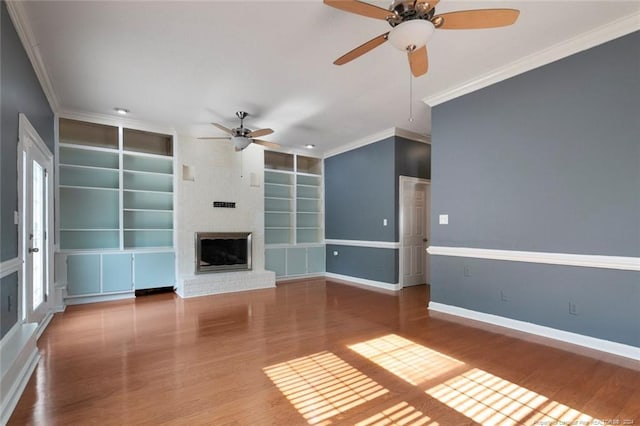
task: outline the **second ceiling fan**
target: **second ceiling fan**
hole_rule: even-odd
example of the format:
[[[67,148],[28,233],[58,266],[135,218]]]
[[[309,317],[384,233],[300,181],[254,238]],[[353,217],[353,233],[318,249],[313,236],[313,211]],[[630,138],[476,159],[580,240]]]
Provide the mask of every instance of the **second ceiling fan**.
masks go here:
[[[386,9],[357,0],[324,0],[325,4],[344,11],[376,19],[386,20],[393,29],[370,40],[350,51],[336,60],[333,64],[340,65],[348,63],[387,41],[397,48],[407,52],[411,73],[416,77],[426,74],[428,70],[428,58],[426,44],[435,29],[476,29],[493,28],[511,25],[516,21],[519,15],[519,11],[515,9],[486,9],[457,11],[435,15],[435,7],[440,0],[396,0]]]

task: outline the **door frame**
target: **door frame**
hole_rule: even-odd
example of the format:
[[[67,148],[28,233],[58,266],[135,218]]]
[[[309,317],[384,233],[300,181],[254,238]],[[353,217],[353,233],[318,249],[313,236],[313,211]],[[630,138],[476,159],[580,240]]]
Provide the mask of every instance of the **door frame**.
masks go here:
[[[398,283],[400,284],[400,288],[404,288],[404,249],[403,251],[404,243],[404,208],[403,204],[404,194],[404,183],[426,184],[430,187],[431,183],[430,179],[419,178],[406,176],[399,176],[399,196],[398,201],[399,211],[398,215],[399,215],[398,221],[399,225],[399,270]],[[430,208],[425,210],[426,218],[429,218],[430,214]],[[430,207],[430,190],[428,193],[428,203]],[[430,221],[426,222],[430,224]]]
[[[19,258],[22,266],[19,281],[18,322],[33,322],[37,312],[34,311],[27,297],[33,291],[29,287],[31,283],[27,282],[31,274],[27,272],[27,258],[26,251],[28,244],[25,233],[31,207],[29,203],[27,190],[32,185],[27,180],[25,165],[30,168],[31,152],[37,151],[47,160],[46,170],[49,176],[47,180],[47,226],[46,249],[46,282],[45,299],[38,311],[42,310],[42,324],[50,312],[54,287],[54,156],[24,113],[19,113],[19,123],[17,156],[18,168],[18,207],[19,215],[18,238],[18,248]]]

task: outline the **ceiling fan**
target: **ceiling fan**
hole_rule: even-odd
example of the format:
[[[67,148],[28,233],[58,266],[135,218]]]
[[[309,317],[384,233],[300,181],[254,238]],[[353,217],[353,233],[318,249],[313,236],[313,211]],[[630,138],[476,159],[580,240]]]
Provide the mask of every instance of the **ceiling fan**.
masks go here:
[[[252,143],[259,144],[271,148],[280,148],[279,144],[258,139],[255,139],[256,137],[265,136],[273,133],[273,130],[269,128],[254,130],[253,131],[243,126],[243,121],[249,114],[243,111],[239,111],[235,114],[240,120],[240,126],[236,128],[230,129],[219,123],[210,123],[229,135],[225,137],[201,137],[197,139],[210,140],[231,140],[234,145],[236,151],[241,151]]]
[[[344,11],[376,19],[386,20],[393,29],[370,40],[350,51],[336,60],[333,64],[340,65],[348,63],[387,41],[400,50],[407,52],[411,73],[416,77],[426,74],[428,69],[428,60],[426,44],[435,29],[479,29],[501,27],[513,24],[519,16],[519,11],[515,9],[486,9],[457,11],[435,15],[435,7],[441,0],[394,0],[387,10],[383,8],[357,0],[324,0],[325,4]]]

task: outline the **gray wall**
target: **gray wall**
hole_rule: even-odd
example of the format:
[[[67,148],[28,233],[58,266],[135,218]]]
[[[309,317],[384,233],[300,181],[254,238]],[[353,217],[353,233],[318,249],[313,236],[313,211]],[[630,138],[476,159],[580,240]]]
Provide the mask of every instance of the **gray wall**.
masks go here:
[[[53,153],[54,143],[54,116],[29,60],[9,16],[5,2],[0,2],[1,31],[0,46],[0,100],[1,104],[0,149],[0,261],[5,261],[18,256],[18,232],[14,220],[13,212],[17,210],[17,155],[18,133],[18,113],[24,113]],[[9,277],[5,277],[0,288],[0,313],[3,319],[2,334],[8,329],[5,320],[10,317],[5,310],[8,305]]]
[[[392,242],[398,242],[398,213],[399,175],[428,178],[430,174],[430,147],[426,144],[397,137],[391,137],[386,139],[325,159],[325,235],[327,239],[358,240]],[[388,283],[396,283],[398,279],[398,249],[326,245],[326,268],[327,272]],[[383,219],[387,219],[387,226],[383,226]],[[336,257],[334,251],[339,252]]]
[[[640,256],[640,71],[638,53],[640,32],[632,34],[432,108],[432,215],[449,214],[449,225],[438,225],[432,220],[432,245],[619,256]],[[450,258],[431,256],[431,297],[434,301],[522,320],[609,340],[640,346],[640,273],[634,272]],[[577,303],[577,316],[569,313],[568,302]],[[470,265],[470,278],[463,275],[464,264]],[[507,295],[507,301],[501,301],[500,291]]]

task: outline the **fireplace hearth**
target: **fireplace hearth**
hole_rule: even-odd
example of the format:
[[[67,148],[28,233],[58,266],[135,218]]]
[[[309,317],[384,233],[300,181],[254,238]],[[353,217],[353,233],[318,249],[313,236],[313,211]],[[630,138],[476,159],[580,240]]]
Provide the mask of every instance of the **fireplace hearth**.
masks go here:
[[[196,274],[237,271],[246,271],[252,269],[252,234],[249,232],[229,232],[225,233],[203,232],[197,232],[195,236],[195,249],[196,253],[195,260],[195,270]]]

